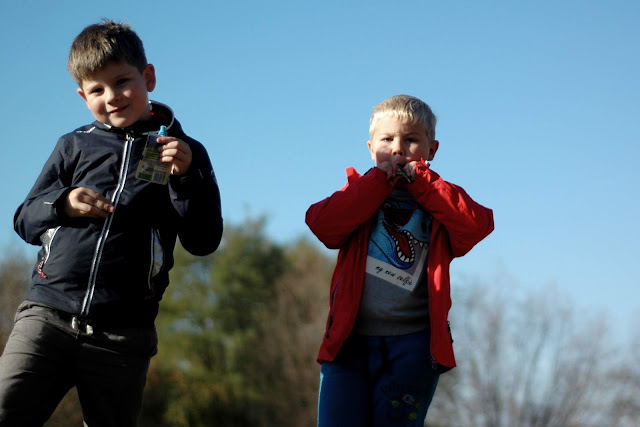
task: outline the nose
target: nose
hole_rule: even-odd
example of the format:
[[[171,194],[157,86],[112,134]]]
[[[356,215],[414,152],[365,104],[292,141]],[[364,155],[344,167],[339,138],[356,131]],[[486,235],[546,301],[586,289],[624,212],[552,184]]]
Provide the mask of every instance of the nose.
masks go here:
[[[404,148],[402,144],[402,142],[400,138],[394,138],[392,145],[392,155],[404,155]]]
[[[119,92],[116,90],[112,88],[108,88],[104,90],[106,91],[105,92],[106,102],[111,103],[117,100],[119,96]]]

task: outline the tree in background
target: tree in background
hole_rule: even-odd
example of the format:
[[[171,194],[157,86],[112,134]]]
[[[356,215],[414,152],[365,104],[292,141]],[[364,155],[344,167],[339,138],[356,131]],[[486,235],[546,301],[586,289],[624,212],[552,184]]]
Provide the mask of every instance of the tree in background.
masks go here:
[[[161,305],[161,313],[157,322],[160,339],[159,356],[154,359],[146,393],[144,415],[164,413],[162,421],[155,419],[155,425],[188,426],[210,426],[214,420],[219,425],[239,426],[315,425],[315,403],[317,388],[317,368],[315,358],[322,329],[319,323],[319,289],[326,287],[330,277],[332,262],[316,248],[304,240],[293,243],[287,249],[268,240],[264,233],[264,220],[250,220],[239,226],[227,226],[221,247],[210,257],[196,258],[179,249],[169,288]],[[159,395],[158,390],[170,390]]]
[[[629,342],[629,350],[621,351],[615,348],[611,351],[616,355],[608,361],[610,367],[602,385],[597,392],[600,406],[603,410],[602,426],[636,426],[640,417],[640,321],[638,321],[634,333]]]
[[[31,265],[23,255],[10,248],[5,248],[0,264],[0,354],[4,348],[6,342],[13,327],[15,314],[19,304],[24,300],[27,290]]]
[[[162,303],[157,325],[160,337],[159,356],[153,358],[148,378],[140,427],[226,426],[315,427],[319,367],[315,360],[324,328],[330,279],[336,259],[304,238],[281,246],[264,236],[264,220],[258,219],[227,227],[221,248],[211,257],[192,257],[178,246],[172,280]],[[442,376],[426,424],[430,426],[599,426],[618,427],[635,426],[640,415],[640,327],[624,349],[612,343],[607,323],[590,313],[574,313],[571,301],[552,288],[530,293],[518,292],[517,281],[502,273],[490,281],[458,280],[451,317],[458,367]],[[32,260],[7,250],[0,260],[0,349],[4,346],[12,326],[15,310],[24,297]],[[82,415],[74,389],[65,398],[45,427],[82,425]]]
[[[432,408],[429,425],[447,425],[500,427],[505,426],[633,426],[625,415],[610,410],[619,404],[636,415],[640,393],[637,364],[625,365],[617,356],[618,351],[611,342],[606,322],[590,313],[583,313],[577,318],[571,308],[571,304],[556,289],[543,289],[536,293],[518,296],[504,292],[517,292],[517,287],[499,278],[492,287],[482,284],[469,287],[456,294],[452,319],[458,366],[451,374],[443,374]],[[612,373],[618,371],[619,378],[612,381]],[[613,391],[623,389],[628,393],[617,393]]]
[[[334,259],[321,252],[318,247],[306,240],[300,240],[287,249],[288,268],[277,284],[277,299],[275,309],[269,327],[270,344],[265,349],[265,357],[270,360],[277,361],[282,367],[279,393],[283,398],[280,410],[284,420],[281,426],[316,427],[317,402],[320,366],[316,361],[318,350],[324,333],[330,280],[335,263]],[[273,426],[278,424],[267,424]]]

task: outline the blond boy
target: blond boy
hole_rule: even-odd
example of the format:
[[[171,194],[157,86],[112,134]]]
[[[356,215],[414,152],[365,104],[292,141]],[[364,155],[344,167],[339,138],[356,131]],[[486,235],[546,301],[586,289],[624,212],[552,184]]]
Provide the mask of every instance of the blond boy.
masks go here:
[[[440,145],[435,136],[436,118],[428,105],[415,97],[400,95],[389,98],[375,107],[370,122],[370,139],[366,142],[375,166],[362,176],[352,168],[347,169],[347,184],[327,198],[311,206],[306,213],[306,223],[323,244],[332,249],[340,249],[331,284],[329,316],[318,359],[321,364],[318,423],[319,427],[362,426],[423,426],[440,374],[456,366],[447,318],[450,305],[449,265],[452,259],[465,254],[493,230],[493,212],[473,201],[462,188],[445,181],[429,167]]]

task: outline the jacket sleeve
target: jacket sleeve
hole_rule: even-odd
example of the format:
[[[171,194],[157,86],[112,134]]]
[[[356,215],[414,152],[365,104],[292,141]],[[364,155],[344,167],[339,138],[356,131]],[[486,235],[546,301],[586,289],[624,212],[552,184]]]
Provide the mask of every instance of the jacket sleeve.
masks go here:
[[[68,147],[63,138],[61,138],[43,168],[35,183],[24,201],[17,209],[14,215],[14,228],[18,235],[28,243],[35,245],[41,245],[40,237],[46,230],[62,225],[66,220],[64,216],[58,213],[58,208],[66,196],[67,192],[71,190],[73,171],[72,154],[66,152]]]
[[[312,205],[306,212],[306,222],[310,229],[328,249],[337,249],[343,246],[353,232],[372,217],[392,191],[392,186],[387,182],[386,175],[379,168],[373,168],[362,177],[352,168],[347,168],[348,183],[342,188],[327,198]]]
[[[419,204],[443,224],[449,235],[452,252],[455,257],[463,256],[468,252],[479,242],[494,230],[493,214],[492,210],[485,207],[476,202],[460,187],[445,181],[424,162],[418,164],[415,182],[407,187]]]
[[[206,149],[198,142],[185,136],[184,140],[188,143],[192,151],[192,163],[187,173],[183,176],[170,178],[169,189],[172,203],[180,218],[178,233],[181,243],[186,250],[194,255],[207,255],[214,252],[218,247],[222,238],[223,224],[220,195],[218,184]]]

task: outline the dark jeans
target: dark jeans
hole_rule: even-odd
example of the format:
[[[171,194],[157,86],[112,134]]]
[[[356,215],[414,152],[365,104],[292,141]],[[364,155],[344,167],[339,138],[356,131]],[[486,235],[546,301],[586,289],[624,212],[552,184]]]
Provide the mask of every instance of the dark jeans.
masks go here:
[[[0,359],[0,427],[21,427],[42,426],[49,418],[63,397],[75,385],[77,389],[85,422],[89,426],[136,426],[150,359],[157,351],[157,336],[154,328],[141,328],[95,329],[89,333],[72,328],[69,315],[26,301],[18,309],[14,327]]]
[[[439,379],[439,372],[431,360],[429,344],[429,330],[419,333],[397,336],[362,336],[354,334],[345,342],[336,359],[332,362],[322,362],[318,408],[318,427],[368,427],[409,426],[422,427]]]

